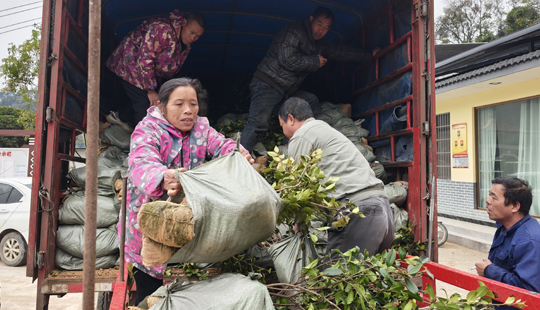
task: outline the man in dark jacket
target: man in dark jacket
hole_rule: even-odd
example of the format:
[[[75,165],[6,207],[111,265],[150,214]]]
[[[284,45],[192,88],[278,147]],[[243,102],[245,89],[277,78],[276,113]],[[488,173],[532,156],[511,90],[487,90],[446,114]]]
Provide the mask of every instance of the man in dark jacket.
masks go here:
[[[481,276],[532,291],[540,292],[540,224],[528,214],[532,203],[532,189],[526,181],[517,178],[499,177],[492,181],[493,185],[489,192],[489,196],[486,200],[488,217],[497,222],[497,228],[489,254],[488,258],[476,264],[477,273]],[[509,306],[499,306],[495,309],[515,309]]]
[[[330,45],[324,38],[328,32],[334,20],[334,14],[330,9],[319,6],[308,20],[291,24],[283,29],[275,36],[266,56],[258,66],[250,85],[251,95],[252,95],[248,121],[241,135],[241,144],[250,152],[257,142],[257,135],[267,130],[272,111],[277,104],[290,97],[300,97],[309,103],[313,111],[317,110],[319,102],[315,95],[305,91],[298,90],[299,86],[310,72],[314,72],[325,65],[328,58],[346,61],[362,62],[371,59],[372,55],[365,50],[351,47]]]

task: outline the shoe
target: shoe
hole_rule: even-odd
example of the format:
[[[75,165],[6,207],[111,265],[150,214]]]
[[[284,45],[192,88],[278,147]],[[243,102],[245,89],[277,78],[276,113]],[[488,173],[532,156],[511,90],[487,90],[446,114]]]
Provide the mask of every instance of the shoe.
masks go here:
[[[106,116],[107,121],[111,124],[117,125],[121,127],[124,130],[129,133],[132,133],[134,129],[131,126],[124,122],[122,122],[118,116],[118,112],[112,111],[110,111],[110,114]]]

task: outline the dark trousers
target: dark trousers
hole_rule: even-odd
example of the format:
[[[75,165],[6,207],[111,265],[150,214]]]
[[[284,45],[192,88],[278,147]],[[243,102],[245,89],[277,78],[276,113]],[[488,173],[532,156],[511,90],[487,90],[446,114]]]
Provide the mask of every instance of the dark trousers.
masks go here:
[[[125,122],[134,127],[147,115],[147,110],[150,106],[150,102],[148,98],[147,91],[141,89],[133,85],[122,79],[122,85],[126,94],[131,102],[131,105],[122,105],[118,112],[120,119]]]
[[[134,275],[136,286],[137,297],[136,298],[136,306],[141,302],[148,296],[155,292],[159,288],[163,285],[163,280],[157,279],[149,275],[143,271],[133,266]]]
[[[345,252],[357,245],[360,249],[360,253],[364,253],[366,249],[370,255],[374,255],[390,248],[394,238],[394,223],[393,214],[387,198],[379,197],[373,197],[357,202],[353,202],[359,207],[359,211],[366,217],[362,218],[354,214],[351,214],[349,223],[343,228],[337,228],[331,227],[328,231],[328,240],[326,254],[330,253],[332,260],[339,258],[339,254],[330,250],[335,249]]]
[[[268,130],[270,118],[273,110],[279,104],[286,98],[278,91],[273,87],[266,83],[256,78],[253,78],[250,84],[251,98],[248,121],[241,135],[241,143],[248,151],[252,151],[254,146],[258,141],[258,134],[264,133]],[[318,108],[319,102],[318,98],[314,94],[304,91],[298,90],[290,97],[299,97],[307,101],[314,112]]]

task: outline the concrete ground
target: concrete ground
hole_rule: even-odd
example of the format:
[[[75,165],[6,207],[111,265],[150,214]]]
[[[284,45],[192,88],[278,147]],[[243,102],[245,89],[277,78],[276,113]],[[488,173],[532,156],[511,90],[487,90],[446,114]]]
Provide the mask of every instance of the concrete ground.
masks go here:
[[[32,283],[31,278],[26,278],[26,267],[9,267],[0,261],[0,283],[1,309],[10,310],[28,310],[35,309],[36,295],[36,283]],[[475,271],[470,269],[477,262],[487,257],[487,253],[477,251],[454,243],[446,242],[439,250],[439,263],[460,270],[471,273],[475,273]],[[50,296],[49,310],[77,310],[82,309],[82,293],[68,294],[61,298],[54,296]],[[455,292],[459,293],[462,297],[466,297],[467,291],[455,287],[438,281],[437,284],[437,295],[445,298],[444,288],[449,296]]]
[[[475,263],[479,262],[488,257],[488,253],[478,251],[455,243],[447,242],[441,247],[439,247],[439,264],[443,265],[476,275],[477,275],[476,270],[471,270],[472,267],[475,267]],[[464,299],[469,291],[467,291],[440,281],[437,281],[437,296],[443,297],[450,296],[454,293],[459,293]]]
[[[26,266],[14,267],[7,266],[0,260],[0,282],[1,310],[28,310],[35,309],[37,289],[37,281],[33,283],[31,278],[26,277]],[[54,296],[50,296],[49,309],[52,310],[58,309],[65,310],[77,310],[82,309],[82,293],[80,294],[68,294],[61,298]]]

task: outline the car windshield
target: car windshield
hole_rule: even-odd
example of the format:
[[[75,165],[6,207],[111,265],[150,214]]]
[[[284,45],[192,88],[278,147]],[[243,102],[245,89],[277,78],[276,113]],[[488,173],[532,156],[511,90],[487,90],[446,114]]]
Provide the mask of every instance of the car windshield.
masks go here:
[[[32,189],[32,184],[30,183],[28,184],[23,184],[30,189]]]

